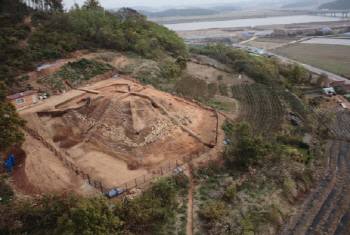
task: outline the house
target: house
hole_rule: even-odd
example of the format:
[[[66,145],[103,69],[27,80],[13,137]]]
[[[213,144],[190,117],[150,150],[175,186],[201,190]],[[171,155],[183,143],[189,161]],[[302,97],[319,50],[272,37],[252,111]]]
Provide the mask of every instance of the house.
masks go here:
[[[321,31],[326,32],[330,32],[333,30],[331,28],[327,27],[323,28],[322,27]]]
[[[286,37],[287,35],[286,31],[281,29],[276,29],[274,30],[272,35],[275,37]]]
[[[37,103],[38,99],[38,96],[37,91],[31,90],[16,94],[9,96],[7,96],[5,100],[6,103],[11,103],[16,107],[14,108],[18,109]]]
[[[334,91],[333,87],[328,87],[330,88],[324,88],[322,89],[322,93],[326,95],[331,95],[336,94],[335,89]]]

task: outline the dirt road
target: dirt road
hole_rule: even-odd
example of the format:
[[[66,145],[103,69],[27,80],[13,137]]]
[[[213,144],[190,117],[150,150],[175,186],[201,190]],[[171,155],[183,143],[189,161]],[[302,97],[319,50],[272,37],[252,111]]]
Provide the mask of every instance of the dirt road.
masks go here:
[[[186,234],[188,235],[192,235],[193,233],[193,194],[195,186],[195,183],[193,175],[193,167],[190,163],[189,165],[189,177],[190,185],[188,197],[187,212],[187,219]]]
[[[333,141],[328,144],[326,154],[327,160],[327,164],[325,168],[325,174],[323,178],[320,178],[316,185],[296,211],[282,228],[280,232],[281,235],[292,234],[305,234],[309,235],[314,234],[345,234],[349,234],[350,222],[350,165],[350,143],[343,141]]]

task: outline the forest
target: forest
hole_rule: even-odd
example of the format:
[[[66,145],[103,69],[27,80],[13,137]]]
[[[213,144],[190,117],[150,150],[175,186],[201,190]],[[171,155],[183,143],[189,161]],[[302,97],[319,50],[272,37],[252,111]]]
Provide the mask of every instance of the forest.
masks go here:
[[[99,49],[106,49],[120,51],[131,51],[145,58],[158,59],[166,52],[176,56],[181,55],[185,56],[188,52],[186,47],[181,38],[177,36],[175,32],[171,31],[164,27],[147,20],[145,16],[132,9],[124,8],[114,12],[104,10],[96,0],[88,0],[81,6],[76,5],[68,11],[63,11],[62,0],[29,1],[11,0],[2,0],[0,6],[0,80],[10,86],[16,84],[16,80],[22,73],[34,69],[36,64],[45,61],[69,57],[73,51],[86,49],[90,50]]]

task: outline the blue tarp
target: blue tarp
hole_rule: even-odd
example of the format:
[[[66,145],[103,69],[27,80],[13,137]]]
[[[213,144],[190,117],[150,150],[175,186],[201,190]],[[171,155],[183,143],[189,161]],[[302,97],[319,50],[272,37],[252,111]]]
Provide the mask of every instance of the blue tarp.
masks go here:
[[[10,160],[12,165],[15,165],[15,158],[13,154],[12,154],[8,156],[8,160]]]
[[[10,160],[6,160],[5,162],[4,160],[6,170],[8,171],[12,171],[12,166],[13,168],[11,161]]]
[[[249,33],[243,33],[242,36],[249,37],[253,36]]]
[[[51,64],[45,65],[37,68],[37,72],[38,70],[39,72],[43,69],[45,69],[49,67],[61,64],[62,64],[64,63],[57,62],[53,64]]]
[[[328,27],[324,27],[326,28],[322,28],[322,31],[332,31],[332,29]]]
[[[112,77],[113,78],[118,78],[119,75],[117,74]]]

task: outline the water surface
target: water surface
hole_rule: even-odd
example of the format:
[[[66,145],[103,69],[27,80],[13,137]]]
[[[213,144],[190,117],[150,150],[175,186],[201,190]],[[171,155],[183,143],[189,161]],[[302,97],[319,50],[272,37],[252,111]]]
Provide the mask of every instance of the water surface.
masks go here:
[[[287,24],[301,23],[322,22],[331,22],[344,20],[342,18],[338,17],[313,16],[311,15],[299,15],[297,16],[270,17],[264,18],[260,18],[242,19],[223,21],[198,22],[187,23],[169,24],[164,24],[164,26],[172,30],[176,31],[199,30],[203,29],[220,28],[248,27],[262,26],[266,25]]]

